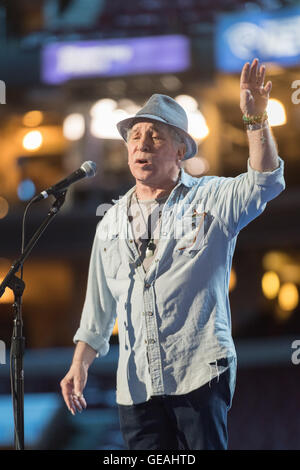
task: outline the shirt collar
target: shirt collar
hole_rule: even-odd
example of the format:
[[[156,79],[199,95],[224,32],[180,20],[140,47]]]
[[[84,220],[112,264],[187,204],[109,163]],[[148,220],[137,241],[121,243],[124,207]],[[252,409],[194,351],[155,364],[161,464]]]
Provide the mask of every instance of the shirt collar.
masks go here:
[[[191,187],[198,183],[199,179],[192,176],[185,172],[183,168],[181,168],[180,175],[178,183],[179,185],[180,183],[187,187]]]
[[[181,185],[182,184],[187,187],[191,187],[195,185],[199,180],[199,178],[197,178],[193,177],[185,172],[183,168],[181,168],[177,185],[176,184],[177,187]],[[136,186],[130,188],[126,194],[122,197],[117,200],[113,200],[111,201],[115,204],[119,204],[121,208],[122,207],[127,208],[129,204],[131,196],[135,190]]]

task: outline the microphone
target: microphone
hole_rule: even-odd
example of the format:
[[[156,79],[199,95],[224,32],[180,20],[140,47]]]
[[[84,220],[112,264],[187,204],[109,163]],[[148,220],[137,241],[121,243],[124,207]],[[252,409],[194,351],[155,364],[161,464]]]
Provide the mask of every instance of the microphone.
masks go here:
[[[46,199],[49,195],[56,194],[65,190],[72,184],[84,178],[94,177],[96,173],[96,168],[97,170],[96,164],[92,161],[87,161],[82,164],[80,168],[64,179],[60,181],[54,185],[43,191],[32,199],[32,202],[37,202],[43,199]]]

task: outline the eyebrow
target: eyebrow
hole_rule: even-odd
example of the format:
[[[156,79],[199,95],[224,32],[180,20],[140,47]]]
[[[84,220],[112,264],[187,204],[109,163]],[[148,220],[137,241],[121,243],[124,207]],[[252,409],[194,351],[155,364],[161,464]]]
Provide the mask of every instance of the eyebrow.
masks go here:
[[[149,130],[153,132],[153,131],[156,132],[161,132],[163,133],[164,131],[165,130],[157,126],[155,127],[154,127],[150,129]],[[140,130],[138,127],[137,129],[133,129],[131,130],[132,134],[134,134],[140,132]]]

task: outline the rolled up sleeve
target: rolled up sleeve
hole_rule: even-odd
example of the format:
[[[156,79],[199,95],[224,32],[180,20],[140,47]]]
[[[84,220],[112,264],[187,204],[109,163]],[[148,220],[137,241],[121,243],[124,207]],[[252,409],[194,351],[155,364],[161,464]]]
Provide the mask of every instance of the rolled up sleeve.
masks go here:
[[[284,170],[284,161],[278,156],[279,166],[272,171],[262,172],[253,169],[250,164],[250,158],[248,158],[247,167],[247,172],[232,178],[218,178],[216,182],[213,182],[210,194],[210,201],[220,220],[224,225],[231,236],[236,236],[238,232],[264,211],[267,203],[279,195],[285,189]]]
[[[109,342],[116,319],[116,308],[115,301],[108,287],[103,267],[100,248],[101,240],[96,231],[91,254],[90,261],[86,294],[85,300],[81,317],[80,325],[73,339],[74,343],[82,341],[90,345],[93,349],[97,351],[97,356],[105,356],[109,350]]]

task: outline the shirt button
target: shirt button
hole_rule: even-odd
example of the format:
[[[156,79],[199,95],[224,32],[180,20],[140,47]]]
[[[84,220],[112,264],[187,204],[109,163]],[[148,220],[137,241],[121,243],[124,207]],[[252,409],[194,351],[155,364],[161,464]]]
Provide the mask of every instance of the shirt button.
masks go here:
[[[156,342],[155,339],[150,339],[149,342],[149,344],[154,344]]]
[[[146,289],[150,288],[151,284],[147,283],[145,283],[145,288],[148,288]]]
[[[153,316],[153,312],[152,311],[148,311],[147,313],[149,316]]]

